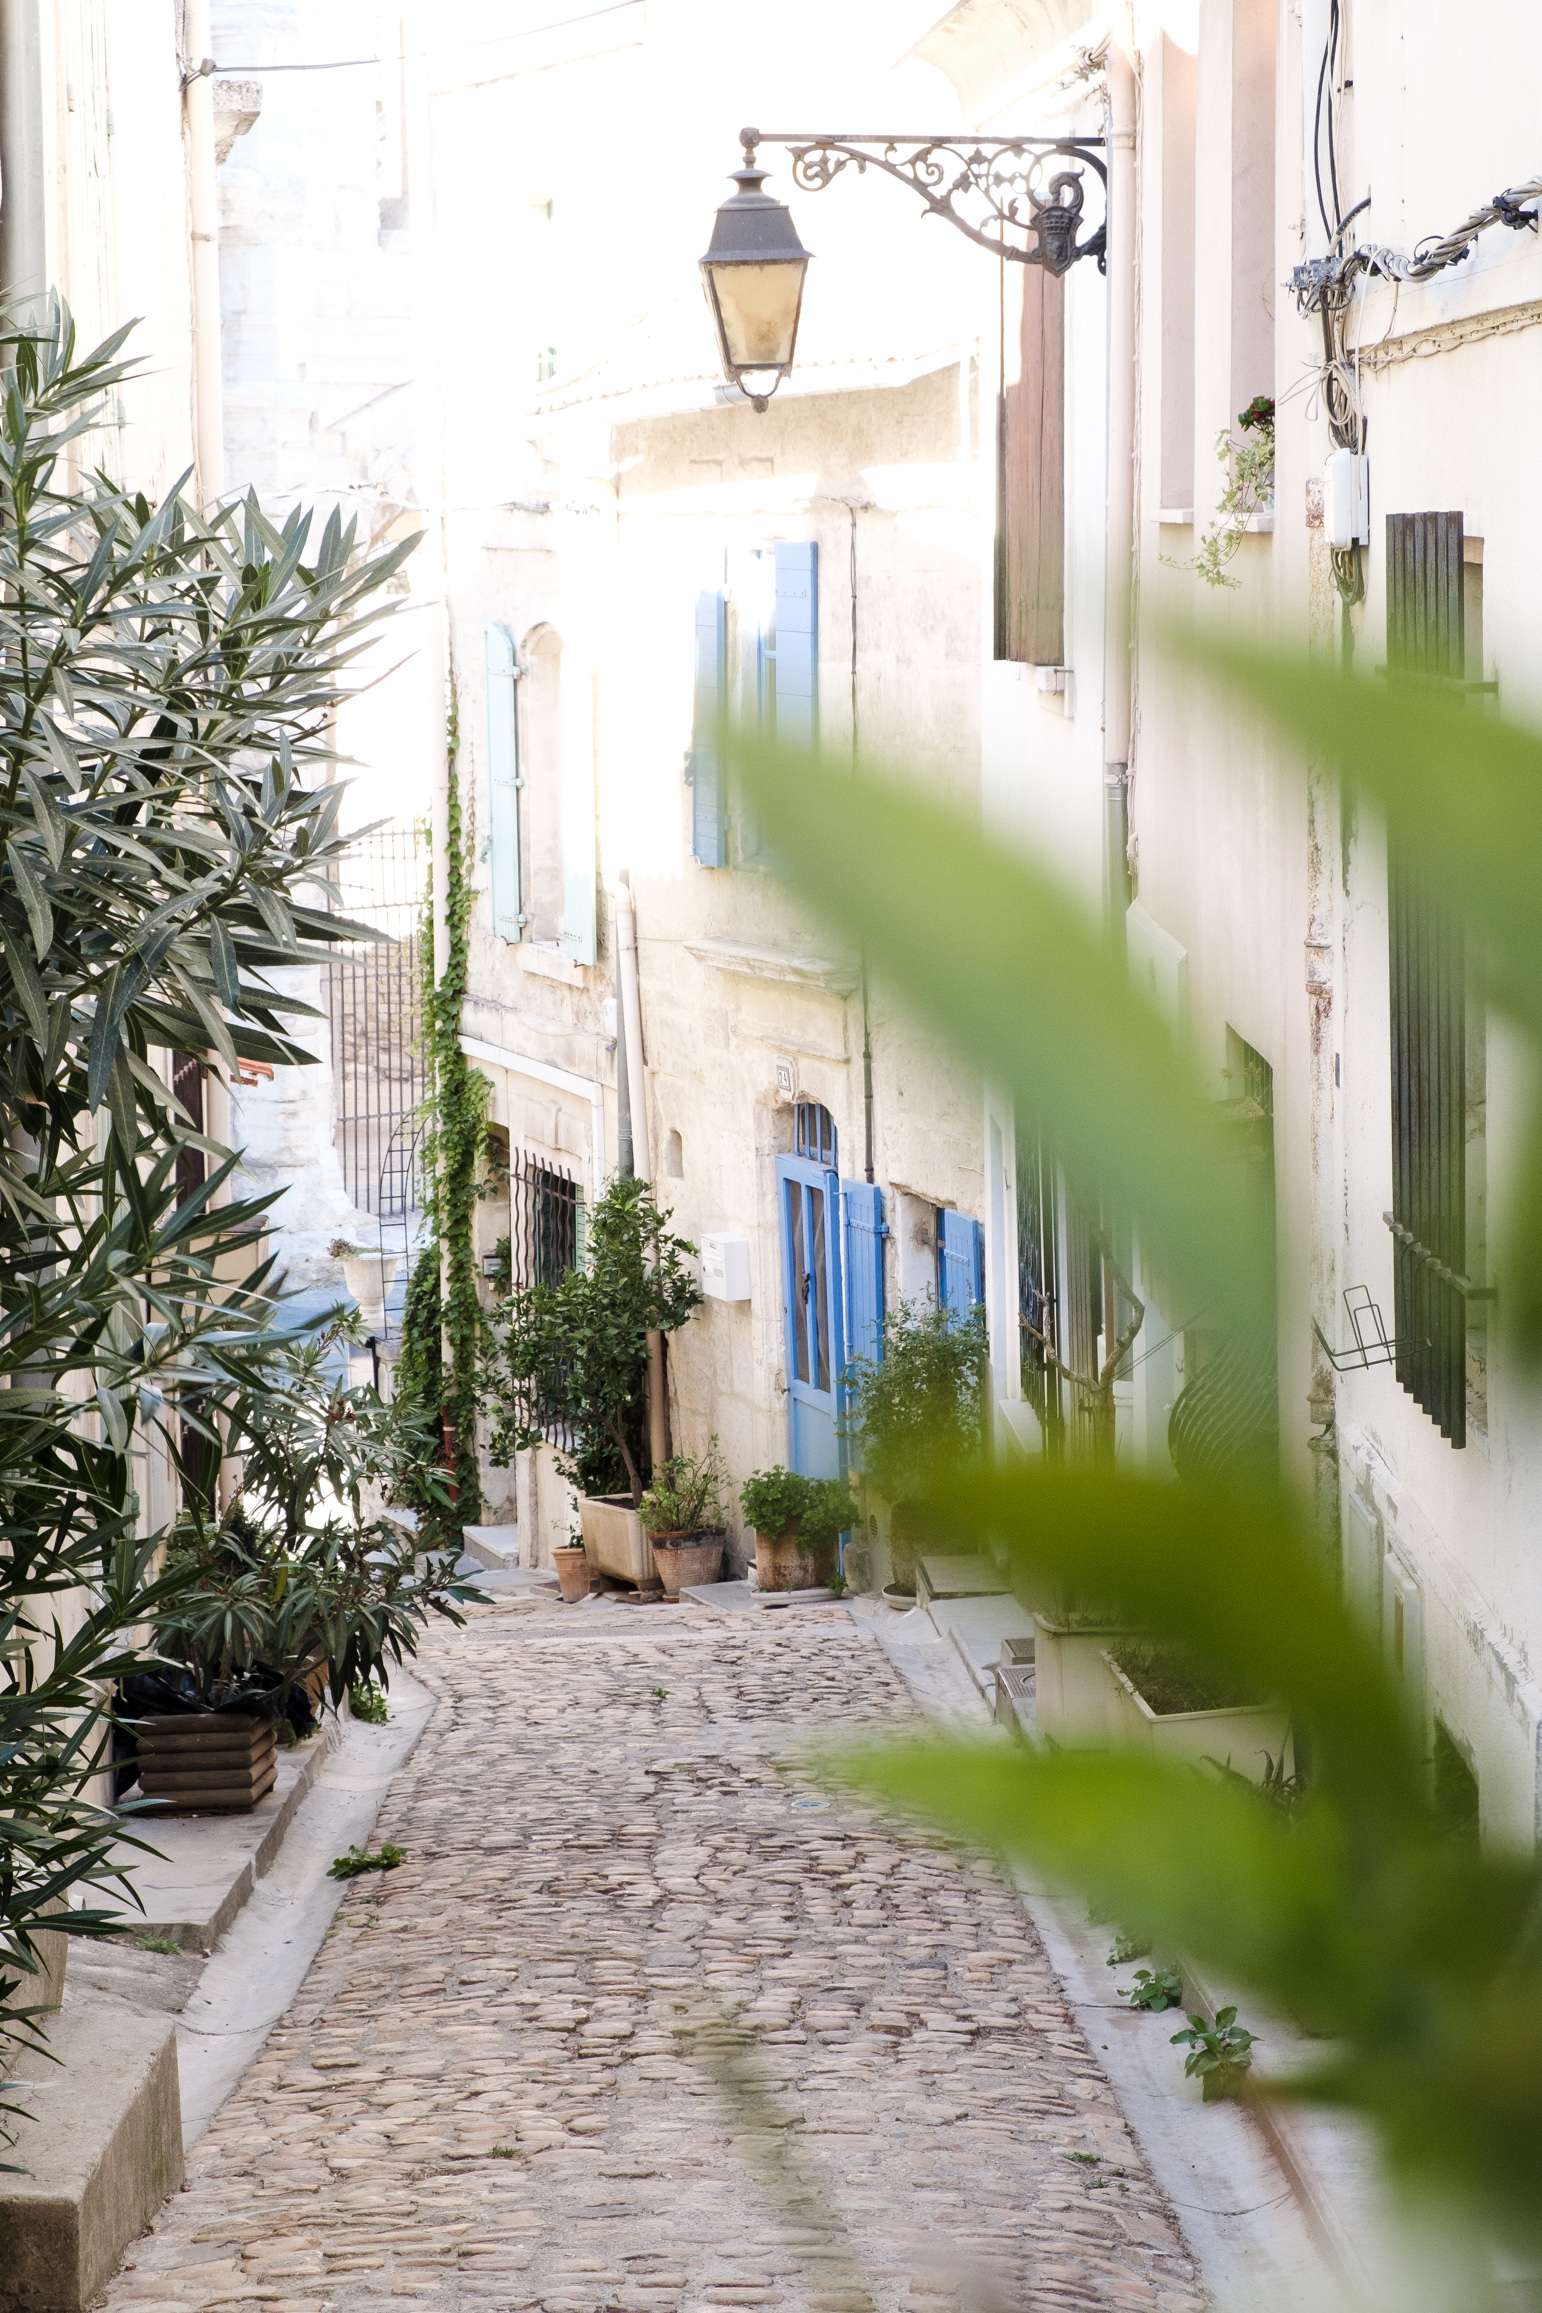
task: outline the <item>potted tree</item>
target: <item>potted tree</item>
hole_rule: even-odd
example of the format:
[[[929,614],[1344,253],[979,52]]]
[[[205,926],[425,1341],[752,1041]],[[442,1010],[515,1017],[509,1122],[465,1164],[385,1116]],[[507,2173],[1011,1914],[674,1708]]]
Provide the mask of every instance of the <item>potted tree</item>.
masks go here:
[[[580,1527],[592,1567],[642,1587],[654,1581],[654,1560],[639,1511],[650,1476],[646,1434],[645,1381],[649,1332],[668,1334],[683,1325],[703,1298],[690,1264],[695,1248],[668,1230],[665,1217],[646,1182],[625,1176],[614,1181],[589,1214],[583,1262],[554,1281],[514,1287],[495,1314],[490,1451],[500,1461],[549,1441],[555,1429],[575,1442],[557,1447],[557,1467],[579,1495]]]
[[[721,1573],[725,1544],[726,1513],[723,1501],[724,1474],[715,1435],[703,1456],[672,1455],[663,1463],[642,1495],[638,1513],[651,1546],[659,1580],[667,1599],[677,1599],[683,1586],[717,1581]]]
[[[859,1362],[849,1379],[854,1398],[847,1429],[865,1479],[889,1508],[889,1553],[891,1578],[883,1593],[890,1604],[902,1609],[914,1602],[918,1548],[936,1531],[924,1503],[950,1467],[976,1458],[983,1448],[986,1354],[983,1318],[977,1313],[966,1318],[926,1304],[900,1304],[886,1318],[880,1359]]]
[[[764,1592],[785,1592],[826,1586],[835,1574],[838,1536],[855,1524],[858,1513],[856,1499],[844,1481],[811,1479],[780,1466],[753,1474],[740,1489],[742,1515],[755,1533],[757,1587]]]

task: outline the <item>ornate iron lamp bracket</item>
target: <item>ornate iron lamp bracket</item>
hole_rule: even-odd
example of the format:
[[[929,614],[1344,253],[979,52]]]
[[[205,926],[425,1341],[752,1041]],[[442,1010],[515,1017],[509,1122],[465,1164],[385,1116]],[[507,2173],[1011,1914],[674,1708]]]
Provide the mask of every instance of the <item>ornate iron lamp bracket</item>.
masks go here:
[[[773,134],[747,128],[740,133],[748,167],[753,165],[758,144],[775,144],[789,150],[794,183],[808,192],[825,190],[847,167],[879,169],[918,194],[929,212],[944,219],[984,248],[1009,260],[1040,265],[1057,277],[1088,256],[1106,273],[1107,227],[1107,170],[1103,138],[1003,138],[956,136],[909,138]],[[1090,218],[1087,211],[1088,183],[1096,183],[1096,207]]]

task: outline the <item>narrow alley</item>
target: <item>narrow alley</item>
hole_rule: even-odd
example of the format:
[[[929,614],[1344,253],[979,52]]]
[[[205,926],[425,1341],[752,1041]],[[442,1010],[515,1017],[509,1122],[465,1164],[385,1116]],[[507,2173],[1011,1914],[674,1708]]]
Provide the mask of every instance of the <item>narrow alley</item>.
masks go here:
[[[994,1871],[830,1801],[780,1764],[798,1747],[914,1718],[909,1692],[870,1633],[841,1604],[731,1617],[665,1608],[564,1613],[523,1598],[476,1609],[466,1632],[431,1637],[421,1665],[439,1708],[386,1803],[376,1834],[406,1851],[399,1870],[354,1882],[299,1997],[190,2159],[188,2178],[107,2298],[113,2313],[219,2313],[259,2305],[294,2313],[648,2313],[722,2313],[749,2306],[840,2313],[863,2303],[832,2235],[768,2193],[692,2032],[732,2016],[873,2297],[886,2310],[1098,2306],[1190,2313],[1205,2301],[1186,2252],[1020,1905]]]

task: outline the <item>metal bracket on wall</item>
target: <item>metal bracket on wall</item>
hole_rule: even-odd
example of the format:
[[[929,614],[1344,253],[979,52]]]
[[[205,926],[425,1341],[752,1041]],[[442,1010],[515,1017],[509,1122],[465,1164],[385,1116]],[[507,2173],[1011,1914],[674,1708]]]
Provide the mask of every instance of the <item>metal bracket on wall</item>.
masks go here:
[[[1342,1297],[1354,1340],[1354,1347],[1335,1351],[1314,1319],[1313,1330],[1319,1345],[1336,1372],[1358,1371],[1395,1363],[1396,1343],[1388,1337],[1379,1303],[1372,1296],[1367,1285],[1357,1285],[1345,1290]]]

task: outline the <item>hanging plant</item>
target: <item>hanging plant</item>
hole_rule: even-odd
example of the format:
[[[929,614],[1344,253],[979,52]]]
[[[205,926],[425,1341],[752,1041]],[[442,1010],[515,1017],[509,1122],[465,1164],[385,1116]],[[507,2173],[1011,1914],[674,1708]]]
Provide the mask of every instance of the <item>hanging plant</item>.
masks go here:
[[[1194,556],[1185,561],[1165,556],[1160,558],[1168,567],[1192,570],[1205,584],[1217,588],[1235,589],[1241,582],[1228,571],[1254,516],[1272,510],[1274,499],[1275,455],[1275,402],[1271,396],[1258,395],[1240,412],[1237,421],[1243,440],[1228,427],[1217,438],[1216,453],[1227,474],[1218,503],[1216,518],[1205,531]]]

